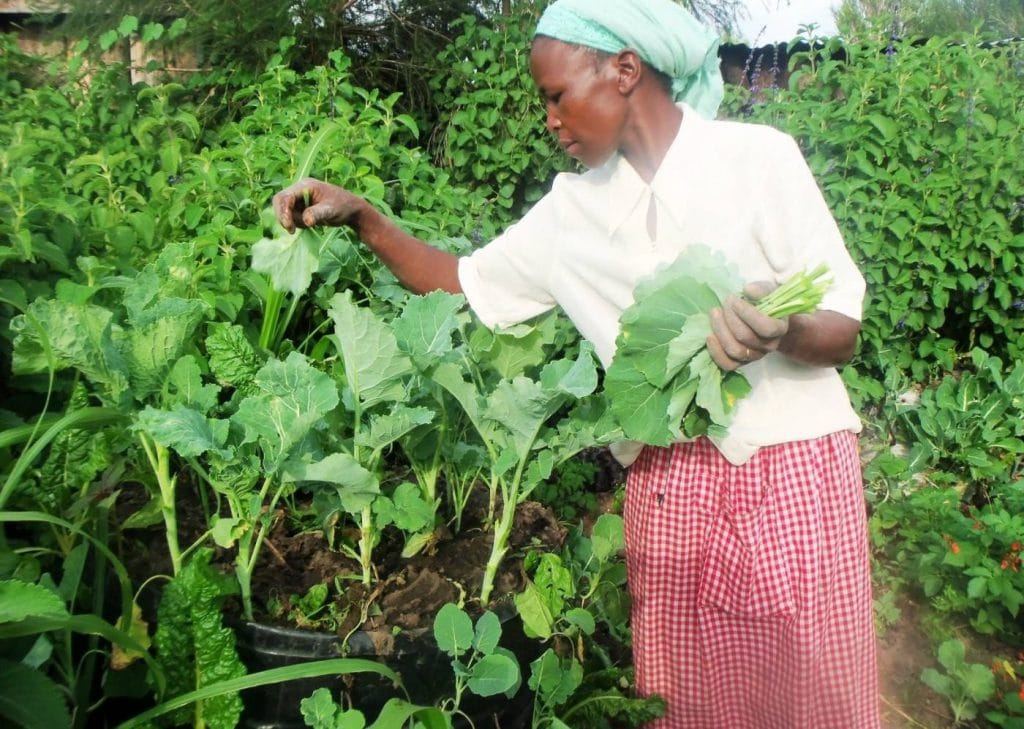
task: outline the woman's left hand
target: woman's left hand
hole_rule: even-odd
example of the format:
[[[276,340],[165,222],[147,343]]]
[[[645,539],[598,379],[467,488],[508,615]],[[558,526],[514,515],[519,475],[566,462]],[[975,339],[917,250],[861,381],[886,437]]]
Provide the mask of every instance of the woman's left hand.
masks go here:
[[[722,370],[729,371],[762,358],[769,353],[778,350],[782,338],[789,330],[789,318],[774,318],[761,313],[751,301],[756,301],[770,293],[778,285],[768,282],[756,282],[747,285],[744,290],[744,298],[733,296],[727,297],[720,308],[715,308],[709,313],[712,333],[707,340],[707,347],[712,358]]]

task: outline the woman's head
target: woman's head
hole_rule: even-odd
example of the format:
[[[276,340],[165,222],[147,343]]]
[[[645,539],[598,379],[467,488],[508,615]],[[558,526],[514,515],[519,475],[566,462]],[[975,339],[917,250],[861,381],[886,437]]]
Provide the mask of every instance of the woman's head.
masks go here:
[[[723,95],[723,86],[717,55],[718,37],[672,0],[558,0],[549,6],[540,19],[536,32],[538,39],[546,37],[611,55],[630,49],[648,66],[669,79],[671,95],[675,100],[684,101],[705,117],[714,118]],[[597,61],[609,60],[598,55]]]
[[[600,166],[618,150],[630,113],[629,98],[646,69],[635,53],[628,50],[614,55],[596,51],[591,48],[567,43],[544,36],[535,38],[530,58],[532,75],[546,107],[548,129],[554,134],[565,151],[588,167]]]

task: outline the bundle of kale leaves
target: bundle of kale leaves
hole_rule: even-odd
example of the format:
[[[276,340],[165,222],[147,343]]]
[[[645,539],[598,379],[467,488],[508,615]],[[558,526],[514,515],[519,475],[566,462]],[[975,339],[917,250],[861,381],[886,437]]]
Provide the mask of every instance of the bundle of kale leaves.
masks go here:
[[[682,439],[708,434],[719,438],[726,433],[735,404],[751,390],[748,380],[739,371],[723,372],[712,359],[705,345],[711,329],[708,311],[721,306],[726,296],[742,291],[743,283],[735,269],[721,255],[702,245],[689,246],[675,261],[658,269],[651,277],[641,280],[634,289],[635,303],[622,313],[615,355],[602,385],[610,412],[626,439],[663,447]],[[764,314],[779,317],[815,311],[831,281],[824,264],[809,273],[799,272],[754,305]]]

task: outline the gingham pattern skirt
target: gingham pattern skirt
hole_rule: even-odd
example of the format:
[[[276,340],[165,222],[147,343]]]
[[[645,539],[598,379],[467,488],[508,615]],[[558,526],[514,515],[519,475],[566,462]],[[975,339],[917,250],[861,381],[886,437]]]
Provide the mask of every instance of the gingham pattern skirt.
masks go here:
[[[632,625],[637,688],[642,695],[659,694],[667,701],[667,715],[647,726],[660,729],[877,729],[879,725],[877,677],[866,519],[856,435],[844,431],[817,439],[761,448],[747,464],[733,467],[706,438],[665,448],[646,447],[629,471],[625,509],[628,578],[632,601]]]

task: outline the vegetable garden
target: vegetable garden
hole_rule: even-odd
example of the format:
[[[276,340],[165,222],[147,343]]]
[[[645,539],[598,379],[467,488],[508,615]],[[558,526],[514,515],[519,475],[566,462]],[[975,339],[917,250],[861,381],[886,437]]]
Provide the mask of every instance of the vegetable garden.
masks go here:
[[[635,727],[660,712],[660,701],[630,695],[628,605],[622,556],[621,473],[604,455],[624,416],[605,407],[605,391],[630,373],[602,373],[590,348],[557,314],[496,334],[477,324],[458,295],[410,295],[343,230],[282,232],[268,208],[273,192],[309,174],[356,190],[433,244],[461,253],[487,240],[538,198],[554,172],[569,167],[547,140],[526,65],[527,36],[514,18],[492,27],[467,19],[456,42],[438,59],[432,90],[444,116],[430,124],[402,110],[400,93],[355,86],[344,53],[307,72],[290,69],[294,40],[286,38],[264,70],[244,81],[211,73],[157,86],[130,86],[116,67],[87,69],[88,43],[67,63],[46,63],[20,55],[9,37],[0,41],[0,206],[0,718],[17,726],[249,726],[378,727],[514,726]],[[842,49],[827,39],[796,59],[789,90],[730,89],[723,116],[773,124],[797,137],[869,285],[860,352],[842,373],[866,426],[861,439],[874,557],[877,625],[882,644],[913,632],[927,649],[892,682],[907,693],[886,693],[887,726],[1024,726],[1024,472],[1024,272],[1024,44],[933,41]],[[279,666],[259,662],[263,629],[275,638],[317,635],[329,646]],[[301,704],[301,718],[258,717],[269,695]],[[104,42],[165,29],[126,17]],[[668,437],[658,419],[629,426]],[[691,418],[675,425],[691,434],[709,426]],[[709,414],[706,392],[695,400]]]

